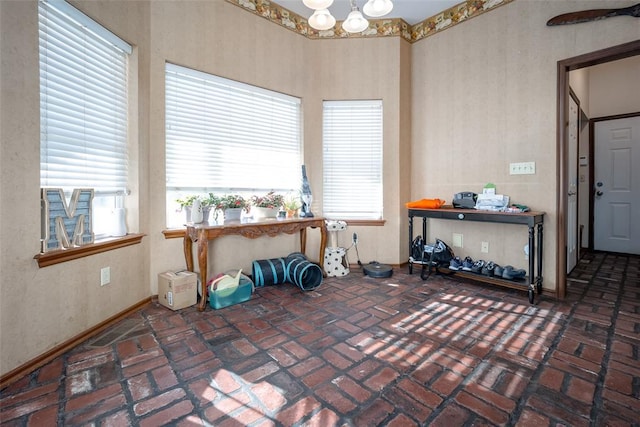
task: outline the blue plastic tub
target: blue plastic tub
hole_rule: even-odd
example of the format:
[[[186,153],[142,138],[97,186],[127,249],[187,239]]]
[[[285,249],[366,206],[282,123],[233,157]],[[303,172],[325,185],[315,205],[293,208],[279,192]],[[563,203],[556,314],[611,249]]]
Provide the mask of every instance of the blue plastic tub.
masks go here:
[[[240,279],[238,287],[231,289],[226,289],[219,291],[212,292],[209,289],[209,304],[214,309],[219,309],[247,301],[251,298],[254,286],[252,280],[243,274]]]

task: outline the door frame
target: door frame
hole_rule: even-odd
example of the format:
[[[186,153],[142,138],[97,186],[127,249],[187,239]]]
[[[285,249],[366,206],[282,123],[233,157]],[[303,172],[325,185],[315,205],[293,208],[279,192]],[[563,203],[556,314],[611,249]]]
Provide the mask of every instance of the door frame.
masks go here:
[[[579,181],[579,159],[580,137],[580,114],[582,110],[580,100],[570,86],[569,91],[570,96],[568,102],[573,99],[578,109],[577,113],[578,117],[576,121],[576,130],[575,162],[572,166],[568,163],[571,156],[568,150],[569,145],[567,140],[567,174],[569,175],[572,168],[575,170],[576,180],[576,196],[575,223],[574,232],[576,248],[575,247],[576,257],[576,266],[580,253],[580,247],[581,243],[579,237],[580,198]],[[570,132],[569,127],[570,122],[567,120],[566,135]],[[569,254],[569,246],[571,242],[567,242],[566,248],[566,253]],[[569,214],[568,203],[567,205],[567,220],[569,220],[568,215]],[[568,229],[565,229],[565,234],[566,232],[568,237]],[[569,187],[563,191],[567,192],[570,188]],[[569,264],[569,260],[567,258],[567,264]],[[567,181],[570,184],[569,177]],[[568,271],[566,267],[564,271]]]
[[[568,207],[567,187],[568,183],[568,154],[566,126],[568,116],[569,92],[569,72],[575,70],[599,64],[618,60],[633,56],[640,55],[640,39],[623,44],[558,61],[557,66],[557,109],[556,132],[556,167],[558,179],[556,186],[556,209],[557,213],[556,220],[556,254],[557,258],[556,269],[557,297],[566,298],[566,271],[567,265],[566,218]]]

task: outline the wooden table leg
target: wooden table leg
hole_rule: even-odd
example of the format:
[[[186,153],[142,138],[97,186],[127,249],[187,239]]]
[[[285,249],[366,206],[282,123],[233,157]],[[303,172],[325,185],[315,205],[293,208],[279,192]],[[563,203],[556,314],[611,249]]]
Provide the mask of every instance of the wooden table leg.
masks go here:
[[[194,270],[193,260],[192,247],[192,240],[188,229],[185,230],[185,235],[183,239],[183,248],[186,264],[187,270],[193,272]]]
[[[319,265],[322,270],[324,277],[328,276],[324,270],[324,260],[325,250],[327,239],[327,230],[325,225],[324,225],[320,227],[321,237],[320,241],[319,260]]]
[[[206,292],[207,282],[207,278],[208,246],[209,242],[208,241],[206,229],[200,229],[198,235],[198,263],[200,274],[200,281],[201,299],[197,310],[202,311],[206,310],[207,298]]]
[[[324,262],[324,258],[325,250],[327,239],[327,231],[325,225],[319,226],[314,226],[311,228],[320,228],[321,237],[320,241],[319,256],[319,260],[317,264],[322,270],[324,277],[327,277],[326,273],[323,268]],[[306,255],[306,243],[307,227],[300,229],[300,244],[301,252]]]
[[[300,230],[300,247],[301,253],[305,254],[306,256],[306,236],[307,228],[305,227],[301,229]]]

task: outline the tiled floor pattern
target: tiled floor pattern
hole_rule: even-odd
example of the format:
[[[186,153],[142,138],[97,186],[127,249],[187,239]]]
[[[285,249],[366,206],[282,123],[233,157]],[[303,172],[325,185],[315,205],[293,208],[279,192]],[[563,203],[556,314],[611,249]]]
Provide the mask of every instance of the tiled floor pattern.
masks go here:
[[[355,272],[344,278],[327,278],[317,291],[304,293],[291,284],[258,289],[250,302],[224,309],[199,312],[193,308],[173,312],[153,303],[129,318],[145,326],[105,347],[80,346],[0,392],[0,419],[3,426],[91,425],[96,426],[242,426],[301,425],[318,426],[507,425],[530,426],[564,425],[577,426],[640,425],[640,257],[588,253],[570,277],[568,298],[562,302],[544,296],[531,307],[525,293],[433,276],[424,282],[406,269],[396,270],[390,279],[372,279]]]

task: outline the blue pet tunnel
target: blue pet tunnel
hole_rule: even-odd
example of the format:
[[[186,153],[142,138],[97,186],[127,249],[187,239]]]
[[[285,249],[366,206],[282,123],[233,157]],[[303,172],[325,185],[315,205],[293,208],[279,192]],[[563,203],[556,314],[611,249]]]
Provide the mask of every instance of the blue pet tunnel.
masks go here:
[[[306,256],[299,252],[295,252],[284,258],[279,258],[253,261],[252,266],[252,274],[255,286],[258,287],[281,284],[287,282],[291,283],[299,287],[304,291],[308,291],[316,289],[322,283],[323,277],[323,271],[318,265],[307,260]]]
[[[261,287],[285,283],[287,276],[284,258],[276,258],[274,259],[261,260],[253,261],[252,266],[252,274],[255,286],[257,287]]]
[[[287,267],[286,269],[288,281],[299,287],[304,291],[308,291],[316,289],[322,283],[323,277],[322,269],[317,265],[307,260],[304,255],[300,256],[299,254],[292,254],[287,257],[286,262]]]

